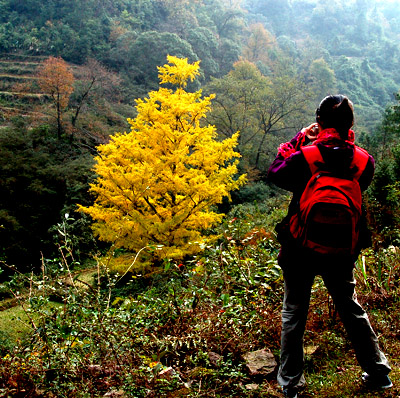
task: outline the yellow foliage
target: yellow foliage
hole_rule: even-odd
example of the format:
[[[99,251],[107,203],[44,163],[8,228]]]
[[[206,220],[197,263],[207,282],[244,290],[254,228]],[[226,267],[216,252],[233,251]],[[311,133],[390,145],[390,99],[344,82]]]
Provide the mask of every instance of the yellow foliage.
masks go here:
[[[156,258],[181,258],[185,255],[196,253],[207,239],[203,234],[206,229],[221,221],[223,215],[210,210],[212,206],[221,202],[233,190],[245,183],[245,176],[236,177],[238,153],[233,150],[237,144],[238,134],[223,141],[217,140],[217,132],[214,126],[200,124],[210,108],[213,95],[203,98],[201,91],[190,93],[183,89],[187,81],[198,75],[199,63],[189,64],[187,60],[168,56],[169,64],[159,68],[161,83],[172,83],[178,87],[174,90],[163,88],[150,92],[148,98],[137,100],[137,118],[128,120],[131,126],[130,132],[114,135],[108,144],[100,145],[95,167],[97,179],[91,186],[91,191],[95,196],[95,202],[92,206],[79,208],[95,220],[94,230],[100,239],[135,252],[149,245],[162,245],[151,254]]]
[[[187,59],[178,58],[173,56],[168,55],[167,58],[170,65],[167,64],[161,67],[158,67],[159,72],[160,84],[170,83],[176,85],[180,87],[186,87],[187,83],[189,79],[193,81],[199,73],[199,65],[200,61],[196,62],[193,64],[188,63]]]
[[[115,274],[124,275],[127,270],[134,274],[140,274],[145,275],[151,268],[151,262],[143,258],[136,258],[136,256],[131,254],[126,253],[117,256],[107,257],[107,266],[111,273]]]
[[[270,59],[268,54],[268,50],[276,47],[276,42],[274,36],[268,31],[265,28],[262,23],[257,23],[250,26],[250,35],[246,45],[243,50],[243,54],[244,58],[251,62],[257,63],[255,62],[261,61],[268,65],[271,65],[272,60]]]

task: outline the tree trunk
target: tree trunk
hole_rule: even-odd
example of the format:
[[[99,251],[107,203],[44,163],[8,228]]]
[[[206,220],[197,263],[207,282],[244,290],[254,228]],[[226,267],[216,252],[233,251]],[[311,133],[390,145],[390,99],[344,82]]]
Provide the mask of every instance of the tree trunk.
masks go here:
[[[58,139],[62,138],[61,137],[62,131],[61,111],[60,96],[58,92],[57,96],[57,100],[56,104],[57,108],[57,129]]]

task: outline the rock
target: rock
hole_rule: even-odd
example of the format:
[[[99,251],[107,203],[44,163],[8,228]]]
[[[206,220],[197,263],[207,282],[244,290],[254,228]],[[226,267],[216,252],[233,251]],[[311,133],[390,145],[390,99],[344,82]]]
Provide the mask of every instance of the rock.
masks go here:
[[[159,378],[165,379],[169,379],[176,374],[175,370],[171,367],[169,367],[167,368],[162,370],[158,375]]]
[[[246,387],[245,388],[248,390],[257,390],[259,386],[258,384],[248,384],[244,386]]]
[[[313,355],[319,348],[319,346],[309,345],[304,348],[304,353],[307,355]]]
[[[210,364],[214,366],[215,367],[219,367],[221,363],[223,357],[220,355],[214,352],[208,352],[208,358],[210,362]]]
[[[277,365],[277,363],[272,352],[268,349],[264,349],[251,352],[247,353],[243,356],[246,362],[247,367],[251,376],[267,376],[273,373]]]
[[[125,398],[126,396],[124,391],[122,390],[117,391],[113,390],[107,393],[102,397],[107,398]]]
[[[102,373],[103,373],[103,368],[99,365],[93,364],[95,365],[88,365],[88,367],[87,368],[90,374],[97,377],[98,376]]]

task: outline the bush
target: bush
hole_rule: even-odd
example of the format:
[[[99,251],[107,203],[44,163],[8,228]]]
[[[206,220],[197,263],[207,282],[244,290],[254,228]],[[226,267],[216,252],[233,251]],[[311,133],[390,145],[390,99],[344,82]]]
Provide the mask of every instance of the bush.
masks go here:
[[[267,343],[274,351],[279,347],[280,303],[281,287],[276,284],[282,276],[276,260],[276,244],[270,232],[255,225],[249,216],[243,223],[238,219],[225,223],[218,246],[206,247],[201,255],[181,263],[165,259],[162,272],[145,277],[131,277],[128,282],[119,275],[110,276],[106,268],[99,264],[94,281],[90,283],[84,282],[78,274],[73,275],[66,251],[58,263],[58,271],[54,262],[48,275],[45,266],[42,276],[26,276],[24,283],[9,287],[20,290],[20,297],[31,325],[31,332],[0,359],[0,376],[2,392],[15,395],[25,389],[31,396],[83,397],[100,395],[112,391],[123,390],[129,397],[146,397],[186,390],[187,397],[196,391],[207,394],[211,391],[222,396],[240,396],[243,392],[242,382],[248,380],[242,357],[248,350],[263,348]],[[25,296],[23,288],[30,286]]]

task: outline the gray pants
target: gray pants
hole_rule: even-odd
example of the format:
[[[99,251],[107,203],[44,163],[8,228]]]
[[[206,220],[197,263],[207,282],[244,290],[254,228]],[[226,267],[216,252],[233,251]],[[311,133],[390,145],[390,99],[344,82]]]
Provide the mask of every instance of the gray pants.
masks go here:
[[[278,260],[284,274],[285,290],[282,314],[281,354],[280,367],[278,373],[278,382],[283,387],[294,387],[301,388],[305,383],[303,372],[304,355],[303,346],[303,337],[308,313],[311,290],[316,275],[321,275],[332,298],[355,350],[357,359],[362,369],[369,374],[388,374],[391,369],[385,356],[379,348],[377,337],[372,328],[367,315],[357,300],[355,292],[354,265],[353,261],[348,258],[333,259],[328,256],[312,256],[291,250],[282,250]]]

